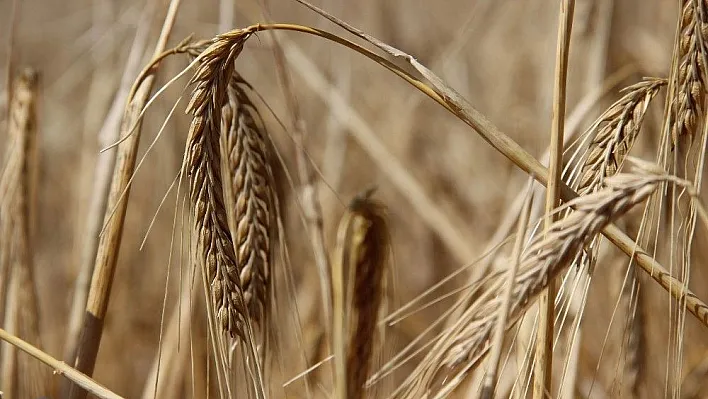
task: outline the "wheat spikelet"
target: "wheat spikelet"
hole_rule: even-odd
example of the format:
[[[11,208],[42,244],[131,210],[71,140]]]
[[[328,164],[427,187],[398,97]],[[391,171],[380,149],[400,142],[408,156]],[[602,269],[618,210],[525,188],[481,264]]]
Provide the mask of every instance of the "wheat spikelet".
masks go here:
[[[545,235],[536,237],[526,248],[520,260],[519,270],[515,278],[514,287],[507,328],[515,323],[549,281],[570,264],[584,244],[592,240],[604,227],[652,194],[660,184],[669,178],[662,175],[636,175],[620,174],[606,179],[607,187],[591,194],[576,198],[567,205],[575,210],[564,218],[554,223]],[[418,368],[404,384],[409,397],[418,397],[418,390],[430,384],[440,370],[446,369],[444,381],[436,397],[444,396],[460,383],[464,377],[488,351],[490,339],[494,330],[497,310],[500,305],[501,292],[505,283],[502,272],[497,272],[487,287],[470,307],[466,309],[462,316],[436,343]]]
[[[705,0],[687,0],[683,2],[680,23],[680,34],[678,46],[677,97],[673,106],[675,117],[672,133],[674,144],[679,137],[688,134],[693,134],[698,120],[704,109],[705,92],[706,88],[705,81],[706,72],[705,58],[708,53],[705,46],[705,36],[708,31],[708,18]]]
[[[227,89],[234,73],[234,61],[242,49],[245,38],[239,31],[217,37],[198,57],[200,62],[191,81],[195,86],[187,112],[193,115],[186,147],[185,169],[188,177],[193,220],[197,241],[198,260],[209,283],[210,297],[221,328],[232,336],[246,337],[244,324],[248,319],[241,282],[239,266],[228,224],[228,214],[225,208],[222,182],[220,146],[221,109],[227,102]]]
[[[382,297],[383,281],[389,238],[384,206],[370,198],[372,191],[368,191],[353,200],[341,221],[339,229],[336,261],[333,272],[333,287],[335,315],[334,337],[338,398],[364,398],[365,386],[371,362],[374,338]]]
[[[222,110],[222,168],[227,217],[232,239],[234,243],[237,263],[239,270],[239,282],[250,317],[256,321],[262,320],[266,311],[272,258],[272,245],[277,239],[277,231],[276,224],[278,208],[274,177],[271,166],[272,158],[269,143],[264,135],[264,131],[258,123],[260,117],[247,92],[251,87],[240,75],[235,74],[228,87],[228,103]]]
[[[641,82],[626,88],[624,96],[608,108],[598,119],[590,129],[598,131],[589,147],[587,155],[583,165],[581,177],[578,188],[579,195],[586,194],[602,187],[604,179],[617,173],[625,158],[631,149],[640,130],[645,115],[651,101],[667,82],[664,78],[648,78]]]

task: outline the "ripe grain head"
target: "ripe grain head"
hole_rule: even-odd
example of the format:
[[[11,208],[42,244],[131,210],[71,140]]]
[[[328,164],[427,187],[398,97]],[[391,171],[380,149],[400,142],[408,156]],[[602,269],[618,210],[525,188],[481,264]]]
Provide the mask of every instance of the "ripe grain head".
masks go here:
[[[210,296],[218,321],[222,329],[232,335],[247,336],[244,326],[249,319],[246,310],[244,295],[240,280],[240,270],[228,222],[228,213],[225,208],[221,167],[220,132],[222,116],[222,107],[226,105],[229,83],[234,73],[234,62],[243,47],[243,36],[234,33],[217,37],[198,57],[199,63],[191,82],[195,87],[187,111],[193,115],[186,147],[185,170],[189,181],[190,197],[192,204],[192,215],[197,241],[197,256],[209,284]]]
[[[652,194],[661,183],[668,179],[664,175],[646,173],[636,175],[620,174],[606,180],[607,187],[569,202],[567,206],[575,209],[564,218],[554,222],[545,235],[538,235],[524,250],[515,279],[511,305],[509,311],[509,322],[505,329],[514,324],[524,313],[551,279],[568,266],[585,244],[592,240],[604,227]],[[460,319],[445,332],[405,384],[407,397],[414,397],[423,389],[430,389],[434,381],[442,381],[436,389],[440,394],[453,390],[487,353],[495,325],[496,315],[505,281],[501,272],[496,272],[486,288],[464,312]]]
[[[680,20],[680,33],[677,58],[677,96],[674,100],[673,109],[675,119],[672,128],[673,143],[681,136],[694,133],[699,119],[704,111],[704,107],[706,84],[706,57],[708,53],[705,40],[708,29],[708,12],[704,1],[692,0],[683,1]]]
[[[633,145],[639,133],[650,102],[667,83],[666,79],[654,78],[648,78],[643,81],[625,89],[625,94],[604,112],[593,125],[590,129],[597,131],[589,147],[582,169],[581,177],[578,187],[578,193],[583,194],[595,191],[603,186],[604,179],[617,173]]]
[[[351,287],[344,291],[350,294],[350,310],[346,312],[348,321],[347,325],[348,337],[346,344],[346,363],[347,377],[346,386],[347,398],[365,398],[365,383],[371,366],[375,337],[375,333],[383,292],[383,280],[388,249],[389,235],[384,206],[370,198],[370,191],[355,198],[350,205],[347,213],[342,221],[342,228],[346,229],[346,249],[342,254],[345,274],[354,277],[346,282]]]
[[[221,152],[224,193],[228,223],[235,250],[236,259],[239,270],[238,279],[250,317],[256,321],[262,321],[268,305],[273,246],[277,240],[277,226],[278,204],[272,165],[273,159],[271,147],[258,111],[247,94],[251,87],[237,72],[230,82],[227,93],[229,101],[222,110]]]
[[[383,279],[389,243],[389,234],[384,205],[370,198],[373,191],[369,190],[355,198],[350,204],[339,225],[335,260],[333,264],[333,297],[334,313],[333,340],[335,360],[337,398],[364,398],[366,380],[370,368],[376,327],[383,293]]]

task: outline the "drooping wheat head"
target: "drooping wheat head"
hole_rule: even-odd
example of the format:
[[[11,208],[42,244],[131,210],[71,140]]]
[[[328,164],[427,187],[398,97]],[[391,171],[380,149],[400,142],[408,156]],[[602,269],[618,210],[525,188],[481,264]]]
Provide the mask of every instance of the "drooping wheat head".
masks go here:
[[[603,187],[605,179],[618,173],[641,131],[642,125],[650,104],[662,88],[668,84],[667,79],[657,78],[645,78],[643,81],[628,87],[623,90],[625,94],[602,114],[591,127],[590,131],[596,131],[587,151],[582,167],[580,177],[577,183],[577,189],[579,194],[583,195],[597,191]],[[594,268],[598,254],[599,242],[602,238],[598,236],[586,244],[573,263],[577,266],[581,273],[593,273]],[[636,381],[639,374],[633,372],[632,362],[628,362],[628,369]],[[640,319],[632,319],[633,325],[631,332],[636,332],[642,327],[635,325]],[[636,350],[639,341],[634,338],[631,342]]]
[[[228,86],[234,75],[234,61],[242,50],[245,37],[237,31],[216,37],[210,46],[199,55],[199,63],[191,82],[195,86],[187,112],[193,115],[186,147],[185,171],[189,182],[190,198],[192,205],[192,215],[197,241],[197,256],[209,284],[209,295],[213,305],[217,320],[223,330],[232,336],[246,337],[245,324],[250,321],[242,285],[241,270],[229,227],[228,213],[225,207],[221,163],[220,137],[221,131],[222,109],[228,102]]]
[[[499,328],[508,328],[516,322],[550,280],[567,267],[586,243],[590,241],[608,224],[651,195],[659,185],[667,179],[664,175],[652,174],[619,174],[605,180],[607,187],[595,192],[575,199],[567,205],[575,209],[564,218],[554,222],[547,234],[538,236],[524,249],[515,279],[508,325]],[[487,286],[457,322],[438,340],[417,369],[402,386],[410,387],[406,390],[407,397],[416,397],[422,389],[429,389],[441,373],[443,378],[438,389],[439,396],[454,389],[487,352],[495,323],[497,310],[500,305],[500,294],[506,281],[502,272],[496,272]]]

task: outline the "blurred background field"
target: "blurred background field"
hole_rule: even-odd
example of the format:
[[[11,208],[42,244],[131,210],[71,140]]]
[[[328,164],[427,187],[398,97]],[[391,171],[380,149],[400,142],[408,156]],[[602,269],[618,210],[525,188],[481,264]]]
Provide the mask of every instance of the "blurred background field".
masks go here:
[[[365,58],[323,40],[296,33],[280,35],[317,67],[310,76],[323,76],[349,105],[348,115],[340,119],[300,71],[304,64],[292,59],[290,69],[307,132],[306,148],[327,184],[319,184],[327,244],[333,249],[337,224],[349,199],[375,184],[378,198],[389,207],[396,274],[392,302],[400,306],[461,266],[482,256],[507,207],[526,184],[527,176],[489,146],[475,132],[410,86]],[[16,68],[30,66],[40,71],[39,129],[40,171],[33,253],[40,304],[43,349],[57,358],[63,357],[72,293],[79,270],[97,159],[107,156],[98,135],[119,84],[136,27],[147,3],[157,7],[143,64],[148,61],[168,3],[163,1],[70,0],[20,0],[13,58]],[[315,4],[380,39],[411,54],[442,77],[507,134],[538,158],[546,151],[550,128],[558,6],[557,0],[452,0],[443,2],[416,0],[321,0]],[[189,122],[184,99],[134,179],[107,320],[94,376],[100,382],[125,397],[140,397],[157,351],[175,206],[174,195],[165,202],[142,250],[140,246],[152,218],[181,164]],[[577,0],[569,67],[568,126],[579,134],[619,96],[619,90],[647,76],[668,77],[678,12],[677,2],[665,0]],[[608,245],[593,277],[583,328],[578,396],[583,397],[596,376],[591,397],[617,397],[619,355],[624,325],[620,320],[608,325],[618,297],[628,258]],[[326,356],[318,345],[321,320],[317,276],[294,188],[284,183],[288,247],[291,254],[304,341],[300,348],[312,363]],[[650,282],[642,284],[645,334],[641,397],[665,397],[669,323],[669,295]],[[259,1],[183,1],[170,42],[174,44],[191,34],[200,39],[214,36],[226,27],[243,27],[259,21]],[[284,121],[288,114],[267,40],[251,39],[237,67]],[[708,358],[708,333],[689,314],[685,330],[683,375]],[[392,350],[399,349],[423,330],[451,302],[443,301],[411,316],[392,330]],[[270,21],[293,22],[342,32],[295,2],[269,0]],[[140,146],[142,155],[186,83],[184,79],[165,93],[147,113]],[[645,134],[632,151],[637,155],[652,154],[657,145],[663,105],[656,101],[647,117]],[[704,268],[708,247],[698,244],[695,248],[690,286],[701,299],[708,299],[708,271]],[[295,176],[294,143],[269,113],[262,111],[290,173]],[[389,160],[380,164],[353,131],[363,127],[373,130]],[[179,295],[180,260],[175,249],[167,291],[167,319]],[[186,59],[176,58],[162,65],[158,80],[162,84],[186,66]],[[411,177],[441,214],[435,214],[403,183]],[[10,23],[11,0],[0,1],[0,25],[3,39]],[[292,366],[284,372],[286,380],[306,367],[291,353]],[[634,236],[638,211],[623,224]],[[1,74],[6,75],[7,46],[1,46]],[[191,395],[189,372],[184,375],[184,395]],[[412,365],[405,366],[390,381],[400,381]],[[702,244],[706,232],[699,226],[696,241]],[[447,287],[462,286],[465,277],[458,278]],[[204,334],[195,315],[195,334]],[[219,12],[233,7],[232,19]],[[4,94],[0,106],[7,107]]]

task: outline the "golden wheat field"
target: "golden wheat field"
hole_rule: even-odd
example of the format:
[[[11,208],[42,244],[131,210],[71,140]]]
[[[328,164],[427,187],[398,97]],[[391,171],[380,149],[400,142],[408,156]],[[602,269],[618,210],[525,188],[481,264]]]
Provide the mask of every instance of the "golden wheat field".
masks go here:
[[[708,215],[703,176],[708,140],[708,0],[316,0],[130,0],[2,0],[0,4],[0,391],[1,399],[166,398],[593,398],[708,398]]]

